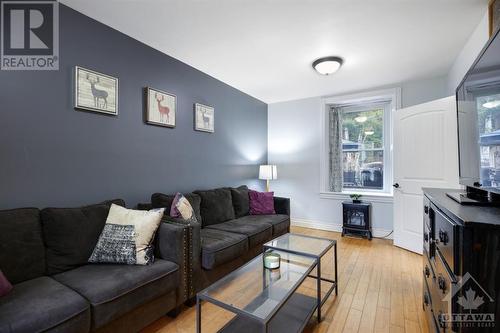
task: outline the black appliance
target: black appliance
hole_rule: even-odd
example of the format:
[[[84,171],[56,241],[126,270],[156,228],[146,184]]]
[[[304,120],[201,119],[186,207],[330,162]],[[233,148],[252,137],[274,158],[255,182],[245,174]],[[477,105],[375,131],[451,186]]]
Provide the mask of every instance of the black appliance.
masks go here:
[[[357,235],[366,236],[370,241],[372,237],[371,227],[370,212],[371,204],[362,202],[358,203],[354,203],[349,201],[342,202],[343,210],[343,219],[342,236],[347,234],[352,235]]]

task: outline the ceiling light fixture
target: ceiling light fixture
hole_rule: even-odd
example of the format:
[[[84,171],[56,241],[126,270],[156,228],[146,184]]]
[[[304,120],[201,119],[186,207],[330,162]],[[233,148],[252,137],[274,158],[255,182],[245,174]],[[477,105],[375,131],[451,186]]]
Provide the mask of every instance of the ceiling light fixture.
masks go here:
[[[489,109],[495,108],[499,106],[500,106],[500,100],[492,100],[494,101],[490,101],[483,104],[482,106]]]
[[[312,63],[312,67],[320,74],[325,75],[329,75],[334,73],[338,71],[339,70],[343,63],[343,59],[339,57],[335,56],[331,56],[327,57],[319,58]]]
[[[355,121],[359,123],[363,123],[367,121],[368,118],[365,116],[358,116],[354,118]]]

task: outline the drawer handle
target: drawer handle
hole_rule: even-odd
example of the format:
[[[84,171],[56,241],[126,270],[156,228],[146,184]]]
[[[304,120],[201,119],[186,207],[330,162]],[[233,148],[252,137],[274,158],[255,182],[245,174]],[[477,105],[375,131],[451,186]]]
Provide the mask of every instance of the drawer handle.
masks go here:
[[[446,280],[441,276],[439,276],[438,279],[438,286],[441,291],[442,289],[443,295],[446,291]]]
[[[447,244],[449,240],[447,232],[440,229],[439,232],[439,238],[440,242],[442,242],[444,246],[445,245]]]
[[[427,214],[429,213],[429,206],[425,205],[424,208],[424,213]]]
[[[429,234],[426,232],[424,232],[424,241],[427,242],[429,241]]]
[[[425,274],[427,278],[430,276],[430,270],[428,266],[426,264],[424,271]]]
[[[445,314],[444,316],[444,314],[440,312],[438,315],[438,322],[440,327],[442,328],[446,328]]]
[[[427,293],[425,293],[424,296],[424,303],[427,307],[429,304],[429,297]]]

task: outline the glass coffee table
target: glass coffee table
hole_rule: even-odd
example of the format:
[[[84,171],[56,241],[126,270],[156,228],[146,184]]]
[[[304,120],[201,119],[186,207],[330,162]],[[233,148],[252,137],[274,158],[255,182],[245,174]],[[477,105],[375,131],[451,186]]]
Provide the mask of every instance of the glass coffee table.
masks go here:
[[[291,333],[302,332],[316,310],[321,321],[321,307],[335,288],[337,294],[337,256],[336,241],[327,239],[293,234],[286,234],[264,244],[264,252],[270,252],[277,253],[281,256],[279,268],[270,270],[263,267],[263,254],[258,256],[197,294],[196,305],[196,332],[201,333],[202,325],[201,316],[202,302],[208,302],[231,312],[236,315],[217,332],[234,332],[243,333],[268,332],[272,333],[281,332]],[[334,257],[335,281],[321,277],[321,258],[334,246]],[[307,277],[317,279],[317,297],[312,297],[301,293],[297,291]],[[321,298],[321,280],[332,284],[324,298]],[[316,267],[317,275],[311,274]]]
[[[279,254],[281,258],[280,267],[271,271],[263,267],[263,254],[259,255],[243,266],[232,272],[197,294],[196,307],[196,331],[200,333],[202,328],[201,314],[202,302],[208,302],[231,312],[236,315],[218,331],[223,332],[253,333],[258,332],[285,332],[290,333],[302,331],[316,310],[317,304],[316,298],[302,294],[296,291],[316,266],[316,260],[310,257],[277,250],[268,250]]]
[[[317,283],[317,317],[319,323],[321,320],[321,308],[331,294],[334,289],[337,296],[338,294],[337,259],[337,241],[328,239],[291,233],[287,233],[279,237],[264,244],[264,252],[278,250],[293,254],[304,256],[313,259],[316,267],[316,276],[310,274],[307,276],[316,279]],[[334,249],[333,260],[334,276],[334,280],[322,277],[321,272],[321,258],[333,247]],[[321,283],[323,280],[331,285],[323,298],[321,296]]]

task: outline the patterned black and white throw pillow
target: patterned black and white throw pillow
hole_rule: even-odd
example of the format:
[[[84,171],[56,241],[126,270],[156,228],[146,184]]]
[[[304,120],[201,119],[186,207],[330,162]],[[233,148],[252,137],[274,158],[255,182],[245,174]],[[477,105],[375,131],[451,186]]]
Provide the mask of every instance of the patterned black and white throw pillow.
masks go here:
[[[164,209],[158,209],[151,211],[142,211],[127,209],[117,205],[113,204],[110,209],[106,223],[92,254],[88,261],[92,263],[111,263],[148,265],[154,261],[153,250],[153,244],[154,236],[163,216]]]

